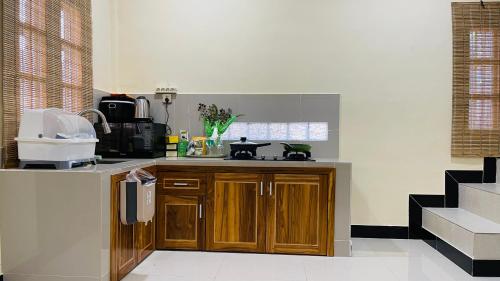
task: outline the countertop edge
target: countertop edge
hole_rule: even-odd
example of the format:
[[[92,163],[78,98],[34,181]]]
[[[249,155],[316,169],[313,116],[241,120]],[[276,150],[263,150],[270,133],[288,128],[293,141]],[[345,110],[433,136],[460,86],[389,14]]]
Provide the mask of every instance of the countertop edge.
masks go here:
[[[89,166],[63,170],[41,169],[40,170],[34,169],[0,169],[0,173],[23,172],[27,172],[54,173],[58,172],[67,173],[89,173],[113,175],[129,171],[135,168],[142,168],[155,165],[162,166],[188,166],[186,165],[205,167],[211,166],[234,167],[263,168],[324,168],[351,167],[353,163],[334,159],[316,159],[316,161],[309,161],[305,162],[297,161],[264,161],[232,160],[215,159],[177,158],[167,158],[163,157],[152,159],[130,159],[132,160],[122,159],[126,162],[111,164],[99,164],[96,166]]]

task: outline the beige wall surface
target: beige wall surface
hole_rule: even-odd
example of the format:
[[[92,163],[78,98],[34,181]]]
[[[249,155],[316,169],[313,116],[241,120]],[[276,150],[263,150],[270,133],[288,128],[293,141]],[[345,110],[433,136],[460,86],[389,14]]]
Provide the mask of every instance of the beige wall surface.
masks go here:
[[[114,31],[116,18],[114,14],[116,11],[116,4],[115,0],[92,0],[92,17],[93,39],[93,80],[94,88],[104,91],[110,92],[115,88],[116,76],[115,65],[114,61],[116,52],[114,51],[116,39],[116,34]]]
[[[111,44],[107,36],[94,36],[94,46],[108,45],[116,47],[107,50],[105,55],[95,55],[96,65],[108,65],[108,51],[117,52],[111,70],[103,71],[103,88],[114,87],[109,81],[116,81],[114,90],[129,92],[149,92],[159,85],[174,84],[183,92],[253,92],[333,92],[341,94],[341,159],[353,162],[352,223],[371,225],[407,225],[408,193],[439,194],[444,193],[444,169],[481,169],[481,160],[451,159],[450,154],[452,67],[452,46],[451,5],[449,0],[307,0],[150,0],[146,1],[120,0],[110,21],[114,23]],[[96,34],[106,24],[94,19]],[[105,77],[115,70],[116,79]],[[94,14],[111,13],[96,10],[94,5]]]

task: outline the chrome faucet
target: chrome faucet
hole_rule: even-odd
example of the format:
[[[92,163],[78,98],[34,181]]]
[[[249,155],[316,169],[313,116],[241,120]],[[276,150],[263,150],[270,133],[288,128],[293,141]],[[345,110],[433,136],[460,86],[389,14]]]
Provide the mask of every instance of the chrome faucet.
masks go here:
[[[80,116],[81,116],[87,113],[91,113],[89,112],[96,113],[102,120],[102,125],[101,123],[104,133],[105,134],[109,134],[111,133],[111,129],[104,115],[101,111],[94,109],[86,109],[76,114]]]

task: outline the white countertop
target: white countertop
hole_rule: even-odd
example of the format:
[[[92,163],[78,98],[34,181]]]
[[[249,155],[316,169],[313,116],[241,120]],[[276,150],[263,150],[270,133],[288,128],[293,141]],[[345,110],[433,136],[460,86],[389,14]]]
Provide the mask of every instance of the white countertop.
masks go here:
[[[57,172],[63,172],[70,173],[74,172],[83,173],[102,173],[115,174],[128,171],[135,168],[139,168],[156,165],[187,166],[220,166],[229,167],[233,166],[238,167],[279,167],[302,168],[334,168],[340,165],[351,165],[351,162],[340,161],[336,159],[330,159],[320,158],[315,161],[272,161],[250,160],[226,160],[218,158],[195,158],[173,157],[167,158],[163,157],[154,159],[112,159],[115,160],[123,160],[124,162],[112,164],[87,165],[87,166],[63,170],[47,169],[1,169],[0,172],[48,172],[52,173]]]

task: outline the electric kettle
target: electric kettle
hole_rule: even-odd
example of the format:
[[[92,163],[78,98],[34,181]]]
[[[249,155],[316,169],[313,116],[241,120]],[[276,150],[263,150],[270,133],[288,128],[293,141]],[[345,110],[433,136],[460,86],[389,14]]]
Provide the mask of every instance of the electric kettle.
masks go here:
[[[136,98],[135,103],[135,119],[151,119],[150,116],[150,104],[149,100],[145,97],[144,96],[140,96]]]

